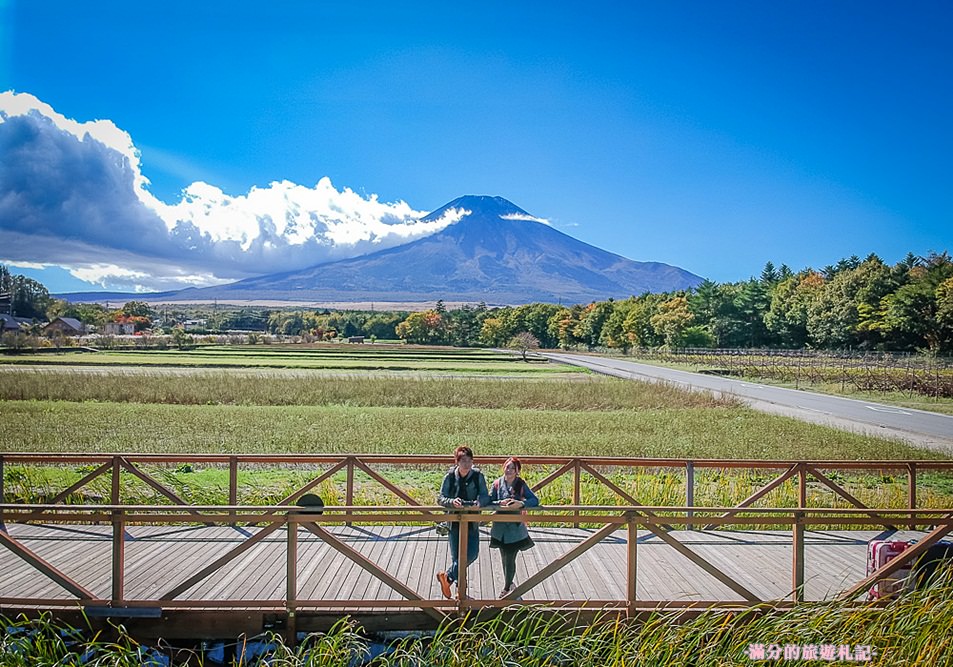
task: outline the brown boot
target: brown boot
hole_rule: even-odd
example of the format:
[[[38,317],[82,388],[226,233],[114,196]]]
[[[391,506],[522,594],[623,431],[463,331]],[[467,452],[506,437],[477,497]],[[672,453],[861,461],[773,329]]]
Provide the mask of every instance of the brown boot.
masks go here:
[[[436,578],[440,585],[441,591],[444,597],[448,599],[452,599],[451,583],[446,572],[442,571],[436,574]]]

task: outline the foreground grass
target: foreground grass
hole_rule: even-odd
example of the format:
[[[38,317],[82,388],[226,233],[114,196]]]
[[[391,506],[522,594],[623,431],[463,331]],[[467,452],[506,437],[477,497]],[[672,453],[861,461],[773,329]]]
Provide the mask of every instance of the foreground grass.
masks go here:
[[[677,612],[655,612],[639,622],[609,618],[582,626],[574,626],[571,616],[559,616],[532,609],[504,613],[488,620],[448,621],[432,635],[413,634],[375,647],[381,653],[372,659],[371,642],[354,623],[345,618],[328,632],[308,635],[297,648],[288,647],[277,634],[237,640],[234,665],[338,666],[345,665],[463,667],[478,664],[488,665],[617,667],[694,665],[698,667],[754,664],[748,653],[752,645],[764,647],[833,648],[835,659],[840,646],[848,646],[852,659],[859,651],[870,650],[869,665],[950,665],[949,629],[953,626],[953,582],[948,568],[925,589],[910,592],[882,608],[850,606],[839,602],[807,603],[781,613],[767,607],[731,612],[709,611],[690,617]],[[0,661],[4,665],[125,665],[160,664],[159,660],[198,666],[209,664],[202,652],[188,648],[156,650],[141,645],[120,627],[117,639],[105,640],[97,632],[60,628],[46,616],[37,621],[2,619],[6,628],[0,640]]]

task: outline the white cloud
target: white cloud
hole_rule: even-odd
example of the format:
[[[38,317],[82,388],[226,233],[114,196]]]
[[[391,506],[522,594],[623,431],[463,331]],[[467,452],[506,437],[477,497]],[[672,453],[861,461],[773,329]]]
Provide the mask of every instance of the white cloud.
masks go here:
[[[208,274],[196,273],[188,274],[175,267],[152,267],[152,273],[147,273],[122,266],[103,264],[92,264],[78,267],[65,267],[76,278],[99,286],[106,290],[115,291],[129,291],[140,292],[173,290],[181,288],[183,283],[198,287],[212,286],[229,282]]]
[[[24,269],[42,270],[47,268],[51,265],[40,263],[19,261],[3,259],[0,259],[0,264],[3,264],[9,267]]]
[[[533,216],[527,214],[511,213],[500,216],[503,220],[526,221],[535,222],[551,226],[550,220]]]
[[[186,187],[179,202],[161,202],[148,189],[149,180],[141,172],[139,154],[130,136],[108,120],[78,122],[64,116],[30,94],[0,93],[0,191],[0,245],[13,262],[64,266],[76,276],[115,289],[119,283],[159,289],[212,284],[272,272],[293,270],[390,247],[434,233],[463,216],[449,211],[438,220],[420,221],[425,214],[404,202],[381,203],[375,195],[364,197],[347,188],[338,191],[327,177],[310,187],[280,180],[233,197],[211,184],[197,181]]]

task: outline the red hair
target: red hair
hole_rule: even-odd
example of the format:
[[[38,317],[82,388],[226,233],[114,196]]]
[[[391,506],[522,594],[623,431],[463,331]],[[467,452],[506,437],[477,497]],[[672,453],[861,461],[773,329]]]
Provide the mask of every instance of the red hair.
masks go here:
[[[515,456],[512,456],[505,461],[502,466],[504,473],[506,468],[511,462],[514,466],[518,475],[521,470],[522,464],[519,458]]]
[[[461,455],[465,455],[473,459],[473,453],[471,448],[465,445],[461,445],[456,448],[454,454],[454,460],[459,462]]]

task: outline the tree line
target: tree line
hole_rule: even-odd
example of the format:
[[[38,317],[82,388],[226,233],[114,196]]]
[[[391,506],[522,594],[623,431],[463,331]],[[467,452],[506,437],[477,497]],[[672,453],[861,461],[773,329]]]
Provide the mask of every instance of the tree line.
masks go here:
[[[397,327],[397,334],[410,342],[502,346],[520,332],[532,333],[542,347],[619,349],[699,347],[922,351],[946,355],[953,353],[953,261],[947,252],[920,257],[910,254],[892,267],[873,254],[864,259],[853,256],[818,270],[808,268],[796,273],[768,262],[759,276],[740,282],[718,283],[707,280],[694,289],[662,293],[647,293],[622,300],[597,301],[586,305],[561,306],[541,303],[493,309],[478,308],[447,312],[437,309],[411,314]]]
[[[185,310],[157,309],[143,302],[131,302],[114,311],[97,304],[73,304],[52,298],[39,282],[12,274],[0,264],[0,293],[13,294],[15,314],[25,317],[74,317],[95,327],[120,318],[133,318],[139,329],[153,325],[170,328],[190,317],[205,317],[207,332],[237,330],[258,331],[323,340],[354,336],[376,339],[401,339],[412,343],[465,346],[506,346],[519,334],[530,334],[543,348],[609,348],[613,349],[702,347],[922,351],[946,355],[953,353],[953,259],[946,251],[921,257],[911,254],[892,266],[873,254],[862,260],[855,256],[817,270],[809,268],[796,272],[768,261],[760,275],[743,281],[720,283],[707,280],[694,289],[660,293],[647,293],[622,300],[608,300],[568,306],[542,303],[492,308],[483,303],[448,310],[440,300],[433,309],[418,312],[305,310],[190,307]]]

